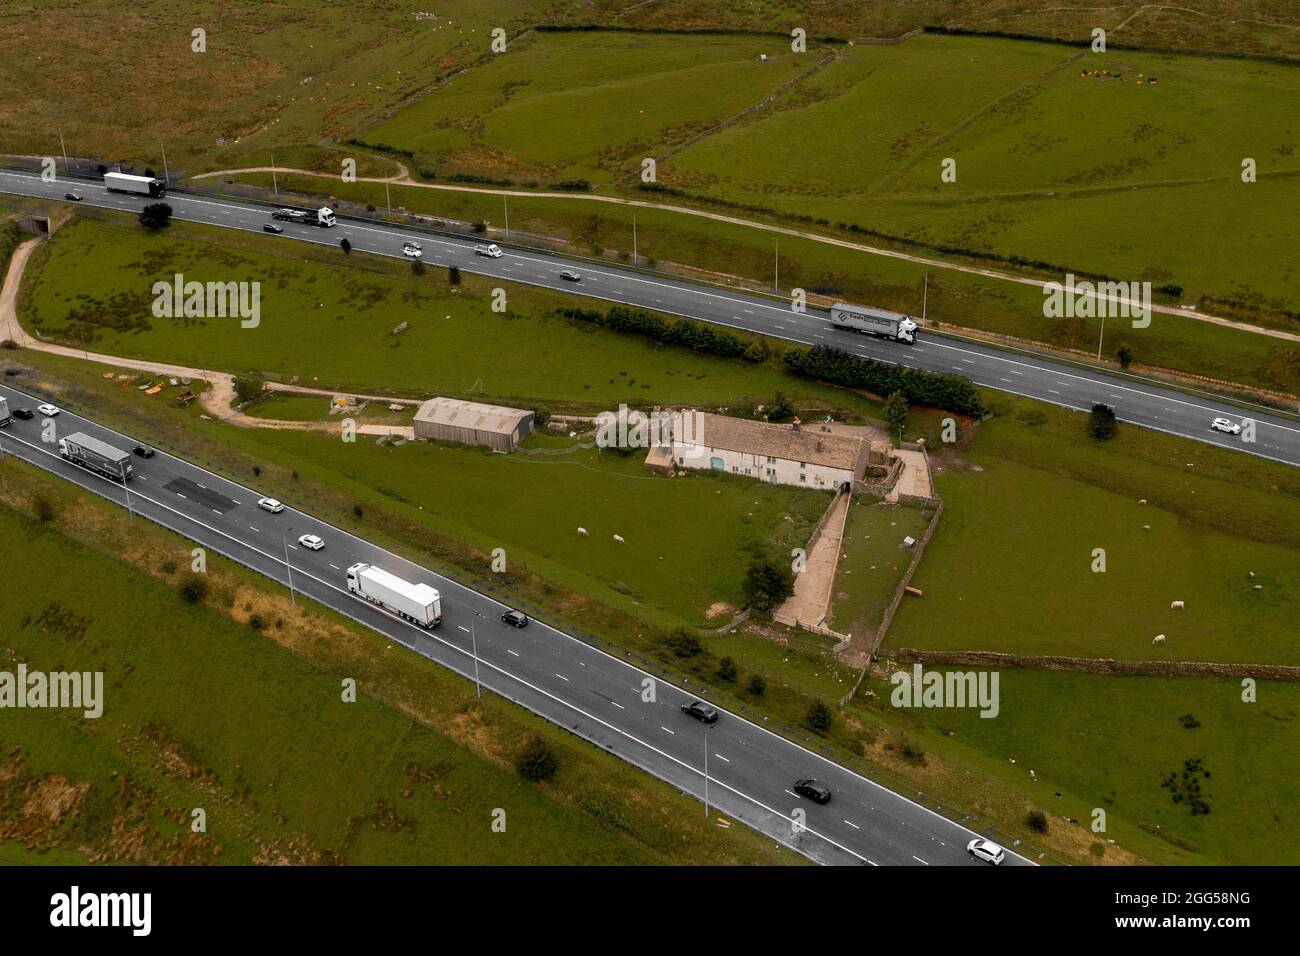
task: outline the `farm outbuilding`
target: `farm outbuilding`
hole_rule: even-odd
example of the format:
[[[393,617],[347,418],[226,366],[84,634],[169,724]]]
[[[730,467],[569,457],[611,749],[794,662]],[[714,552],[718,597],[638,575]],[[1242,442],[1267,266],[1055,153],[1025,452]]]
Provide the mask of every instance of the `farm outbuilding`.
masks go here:
[[[414,418],[414,434],[417,439],[445,441],[484,446],[503,453],[513,451],[533,428],[534,411],[440,397],[429,400],[421,405]]]

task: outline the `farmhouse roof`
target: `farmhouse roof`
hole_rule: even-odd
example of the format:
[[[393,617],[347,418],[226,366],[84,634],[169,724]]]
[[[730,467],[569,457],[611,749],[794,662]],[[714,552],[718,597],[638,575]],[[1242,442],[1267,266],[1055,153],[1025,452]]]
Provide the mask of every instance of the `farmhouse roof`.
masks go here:
[[[679,442],[682,437],[691,438],[691,443],[706,447],[856,471],[869,446],[862,438],[813,430],[806,426],[779,424],[735,418],[704,412],[698,421],[698,435],[687,435],[680,427],[675,434]]]

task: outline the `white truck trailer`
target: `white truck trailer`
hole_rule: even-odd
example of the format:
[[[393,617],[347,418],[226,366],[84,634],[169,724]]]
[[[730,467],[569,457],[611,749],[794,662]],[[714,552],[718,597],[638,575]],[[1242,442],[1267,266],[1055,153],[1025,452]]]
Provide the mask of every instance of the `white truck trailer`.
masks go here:
[[[384,608],[424,628],[435,628],[442,620],[440,592],[427,584],[413,584],[375,566],[365,563],[358,563],[349,567],[346,574],[348,590],[354,595]]]
[[[831,308],[831,323],[836,327],[866,332],[910,344],[914,342],[918,323],[908,316],[880,309],[859,306],[846,303],[836,303]]]
[[[12,418],[8,406],[7,401],[4,397],[0,397],[0,427],[9,426],[12,422]]]
[[[131,175],[115,172],[109,172],[104,174],[104,183],[107,190],[111,192],[119,192],[158,198],[165,196],[166,192],[166,185],[162,180],[152,177]]]
[[[321,207],[315,210],[305,210],[289,208],[281,208],[272,213],[272,217],[277,220],[306,225],[310,225],[328,228],[335,226],[337,222],[336,215],[333,210],[328,207]]]
[[[65,459],[117,481],[125,482],[133,473],[131,454],[85,434],[78,432],[58,440],[59,453]]]

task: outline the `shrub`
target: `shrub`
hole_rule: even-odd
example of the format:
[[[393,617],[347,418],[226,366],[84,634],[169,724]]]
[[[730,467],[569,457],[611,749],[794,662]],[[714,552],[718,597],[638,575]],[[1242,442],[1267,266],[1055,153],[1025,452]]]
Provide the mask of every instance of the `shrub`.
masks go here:
[[[147,229],[156,230],[166,227],[169,223],[173,211],[169,203],[148,203],[141,211],[139,215],[139,223]]]
[[[985,410],[975,384],[960,376],[892,365],[852,355],[842,350],[826,346],[791,348],[784,353],[784,361],[789,370],[802,377],[864,390],[883,396],[901,393],[908,402],[936,407],[974,418],[982,416]]]
[[[885,417],[891,434],[897,435],[900,442],[908,420],[908,402],[902,391],[896,391],[888,397],[885,409]]]
[[[186,602],[196,604],[204,600],[209,591],[208,581],[201,575],[190,573],[179,586],[179,593]]]
[[[796,408],[783,392],[778,391],[773,401],[766,410],[768,420],[772,422],[784,422],[792,420],[796,414]]]
[[[1105,441],[1113,438],[1117,431],[1117,421],[1114,410],[1105,404],[1097,403],[1092,408],[1089,418],[1088,430],[1090,435],[1095,439]]]
[[[348,238],[345,237],[340,240],[340,247],[345,255],[350,253],[352,246]]]
[[[557,762],[554,754],[541,736],[533,735],[524,744],[516,756],[515,765],[517,772],[527,780],[537,782],[547,780],[554,776],[557,769]]]
[[[703,647],[699,639],[684,628],[677,628],[668,635],[665,642],[676,657],[687,658],[696,656],[703,652]]]
[[[725,656],[719,662],[718,669],[716,675],[718,680],[728,683],[732,683],[738,678],[738,669],[733,659],[729,656]]]
[[[760,697],[764,696],[766,688],[766,681],[761,675],[755,674],[750,677],[747,686],[747,692],[756,697]]]
[[[1122,368],[1127,369],[1132,364],[1133,356],[1132,351],[1125,346],[1118,349],[1117,353],[1117,358]]]
[[[251,628],[256,631],[261,631],[265,626],[265,622],[261,615],[257,613],[249,615],[248,623]]]
[[[448,270],[448,281],[451,286],[458,286],[461,282],[461,274],[459,268],[455,266],[451,266]]]
[[[361,519],[364,515],[364,511],[362,505],[358,503],[359,504],[354,504],[353,511],[354,516],[358,519]]]
[[[34,500],[34,510],[37,517],[41,522],[47,523],[53,520],[56,513],[53,503],[44,495],[38,495]]]
[[[1048,832],[1049,824],[1046,814],[1040,810],[1031,810],[1026,817],[1026,826],[1033,832],[1039,834],[1045,834]]]
[[[823,734],[830,730],[833,723],[833,714],[829,707],[820,700],[814,700],[810,705],[805,717],[805,721],[808,727],[815,732]]]
[[[249,402],[264,395],[265,380],[259,376],[250,375],[248,376],[236,376],[233,382],[237,400],[241,404]]]

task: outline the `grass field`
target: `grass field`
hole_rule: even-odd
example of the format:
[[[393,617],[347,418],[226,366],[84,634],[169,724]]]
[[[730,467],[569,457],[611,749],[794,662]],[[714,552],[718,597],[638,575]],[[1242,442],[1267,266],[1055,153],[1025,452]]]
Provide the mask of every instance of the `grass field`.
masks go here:
[[[831,609],[827,624],[840,632],[857,634],[864,628],[876,628],[912,558],[912,552],[901,546],[902,538],[910,536],[918,540],[927,525],[932,512],[919,508],[885,505],[865,497],[857,497],[847,519],[841,544],[841,556],[832,593]]]
[[[27,329],[112,354],[267,375],[304,384],[411,395],[472,395],[479,400],[520,401],[594,410],[686,402],[722,406],[768,401],[781,389],[802,406],[877,415],[880,405],[850,393],[802,381],[787,373],[776,359],[760,365],[716,359],[581,325],[555,315],[553,310],[582,300],[528,287],[507,285],[509,311],[500,315],[489,308],[492,283],[466,275],[460,287],[449,287],[445,270],[430,268],[418,278],[406,265],[324,249],[302,260],[303,249],[260,237],[245,237],[220,229],[173,224],[164,236],[152,236],[115,218],[78,220],[60,230],[29,268],[20,312]],[[234,319],[159,319],[151,317],[151,284],[179,272],[198,281],[260,281],[261,323],[246,330]],[[410,327],[399,336],[389,334],[403,321]]]
[[[79,861],[196,862],[319,862],[334,855],[347,863],[644,863],[650,858],[629,840],[544,797],[537,789],[368,696],[343,704],[336,681],[216,611],[182,603],[172,588],[79,547],[59,533],[0,508],[0,538],[8,596],[0,615],[10,648],[33,669],[101,670],[105,675],[105,717],[94,722],[59,711],[7,710],[2,736],[6,767],[0,829],[6,839],[87,854]],[[57,819],[40,819],[27,786],[69,802]],[[500,805],[510,808],[507,835],[491,833],[489,814]],[[187,832],[191,807],[207,810],[207,837]],[[385,806],[405,822],[389,829]]]
[[[1111,677],[1004,669],[1000,675],[1000,713],[995,719],[981,719],[975,711],[954,708],[898,711],[888,705],[889,684],[873,684],[880,698],[872,709],[885,709],[942,739],[964,763],[1022,782],[1030,804],[1055,816],[1076,818],[1083,827],[1072,827],[1086,844],[1094,807],[1108,814],[1107,835],[1127,843],[1123,834],[1136,828],[1166,844],[1152,854],[1166,863],[1213,862],[1246,865],[1295,865],[1300,859],[1300,844],[1290,823],[1290,811],[1300,799],[1295,762],[1300,748],[1300,686],[1289,682],[1260,682],[1257,703],[1243,703],[1239,681],[1204,678]],[[1194,816],[1160,784],[1172,773],[1180,778],[1187,760],[1199,758],[1210,775],[1201,785],[1210,813]],[[1053,828],[1067,829],[1063,820],[1053,820]]]
[[[1134,659],[1300,663],[1294,635],[1300,608],[1300,551],[1198,527],[1161,507],[1032,468],[972,453],[969,468],[940,476],[936,488],[948,507],[912,583],[926,592],[923,599],[904,602],[887,637],[887,646]],[[1096,548],[1105,549],[1105,573],[1092,571]],[[1167,634],[1164,646],[1151,646],[1156,634]],[[1171,610],[1174,600],[1185,600],[1187,610]]]

